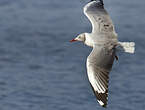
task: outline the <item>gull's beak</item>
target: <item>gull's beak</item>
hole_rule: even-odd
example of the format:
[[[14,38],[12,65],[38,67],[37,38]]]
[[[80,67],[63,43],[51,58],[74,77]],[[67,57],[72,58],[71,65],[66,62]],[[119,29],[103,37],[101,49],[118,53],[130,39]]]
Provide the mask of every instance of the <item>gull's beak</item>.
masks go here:
[[[74,42],[78,40],[73,39],[71,40],[70,41],[70,42]]]

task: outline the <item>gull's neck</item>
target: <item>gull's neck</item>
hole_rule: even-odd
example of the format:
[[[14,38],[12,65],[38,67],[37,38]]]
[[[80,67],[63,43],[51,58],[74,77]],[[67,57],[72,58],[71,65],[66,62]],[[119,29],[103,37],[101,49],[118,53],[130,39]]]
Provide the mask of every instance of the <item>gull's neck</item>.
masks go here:
[[[85,33],[85,42],[84,42],[87,46],[92,47],[93,47],[93,40],[91,39],[92,37],[91,38],[91,33]]]

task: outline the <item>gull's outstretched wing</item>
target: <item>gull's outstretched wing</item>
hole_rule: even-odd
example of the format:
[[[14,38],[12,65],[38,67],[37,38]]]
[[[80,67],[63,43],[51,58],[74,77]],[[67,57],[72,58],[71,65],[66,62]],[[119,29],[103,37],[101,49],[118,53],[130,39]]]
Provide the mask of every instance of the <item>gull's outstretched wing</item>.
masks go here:
[[[95,46],[90,54],[87,59],[87,68],[88,78],[90,82],[92,88],[95,94],[97,99],[101,106],[106,107],[108,98],[108,87],[109,77],[109,73],[112,67],[114,59],[115,54],[115,50],[113,50],[115,49],[109,50],[103,46],[101,46],[97,45],[99,46]]]
[[[87,4],[84,8],[84,12],[86,16],[87,16],[90,21],[92,25],[92,33],[108,33],[106,34],[110,33],[115,32],[114,30],[114,26],[110,17],[107,12],[104,8],[104,7],[103,3],[99,0],[95,0],[97,1],[93,1]]]

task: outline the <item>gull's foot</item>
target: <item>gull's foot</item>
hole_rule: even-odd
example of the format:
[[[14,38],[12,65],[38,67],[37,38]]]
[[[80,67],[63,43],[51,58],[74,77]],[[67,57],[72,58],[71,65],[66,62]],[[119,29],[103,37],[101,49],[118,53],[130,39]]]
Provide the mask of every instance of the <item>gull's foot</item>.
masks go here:
[[[116,60],[118,61],[119,60],[118,56],[115,55]]]

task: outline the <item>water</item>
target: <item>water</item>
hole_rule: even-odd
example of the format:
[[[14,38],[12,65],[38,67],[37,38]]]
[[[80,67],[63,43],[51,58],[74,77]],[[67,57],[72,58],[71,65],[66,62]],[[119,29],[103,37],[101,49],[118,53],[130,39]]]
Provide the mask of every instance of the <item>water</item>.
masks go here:
[[[95,97],[88,82],[85,66],[85,61],[91,50],[90,48],[85,46],[81,43],[70,44],[68,41],[75,37],[79,33],[91,31],[91,25],[83,13],[82,8],[87,1],[83,0],[16,0],[0,0],[0,14],[1,12],[0,21],[0,110],[85,110],[104,110],[96,101]],[[145,39],[144,35],[145,19],[144,9],[145,1],[143,0],[130,0],[126,1],[116,0],[104,0],[106,8],[110,14],[116,26],[116,30],[118,33],[120,41],[136,41],[136,51],[135,55],[123,54],[119,56],[119,62],[115,62],[111,73],[110,73],[108,110],[143,110],[145,107],[145,80],[145,64],[144,60],[145,58],[144,43]]]

